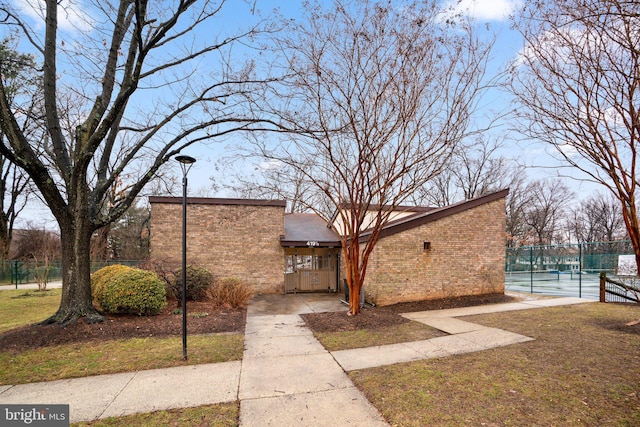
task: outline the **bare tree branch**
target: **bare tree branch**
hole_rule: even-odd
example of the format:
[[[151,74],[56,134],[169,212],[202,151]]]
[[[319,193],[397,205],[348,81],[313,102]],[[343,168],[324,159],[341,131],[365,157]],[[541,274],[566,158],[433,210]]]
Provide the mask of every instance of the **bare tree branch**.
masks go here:
[[[604,187],[618,199],[624,221],[634,248],[637,263],[640,267],[640,230],[636,198],[639,180],[637,175],[640,128],[640,53],[638,42],[640,35],[640,3],[618,0],[563,0],[535,2],[527,5],[515,23],[525,39],[526,45],[518,61],[514,65],[511,87],[520,107],[517,111],[521,126],[528,137],[548,143],[555,148],[562,162],[581,171]]]

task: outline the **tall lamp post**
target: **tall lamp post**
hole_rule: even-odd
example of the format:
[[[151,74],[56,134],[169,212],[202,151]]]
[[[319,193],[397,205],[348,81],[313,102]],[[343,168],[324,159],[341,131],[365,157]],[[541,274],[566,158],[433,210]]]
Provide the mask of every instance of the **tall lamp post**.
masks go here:
[[[182,333],[183,355],[183,360],[187,360],[187,321],[186,286],[186,258],[187,246],[186,242],[187,220],[187,175],[192,165],[196,160],[195,158],[185,155],[179,155],[174,158],[180,163],[183,174],[183,179],[182,184],[183,188],[182,209],[182,292]]]

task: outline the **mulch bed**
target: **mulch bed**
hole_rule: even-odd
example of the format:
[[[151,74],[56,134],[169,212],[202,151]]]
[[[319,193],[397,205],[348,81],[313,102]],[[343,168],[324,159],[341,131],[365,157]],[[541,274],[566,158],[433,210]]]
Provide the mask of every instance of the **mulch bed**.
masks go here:
[[[101,323],[89,324],[82,321],[63,327],[55,325],[29,325],[11,330],[0,335],[0,348],[7,350],[21,351],[57,345],[84,342],[95,340],[111,340],[133,338],[182,336],[182,314],[173,314],[176,307],[175,301],[170,301],[167,307],[157,316],[108,315],[107,320]],[[381,307],[364,308],[359,316],[347,316],[345,312],[306,314],[302,316],[309,327],[315,332],[343,331],[363,329],[375,330],[407,322],[399,313],[470,306],[513,301],[513,297],[500,294],[453,298],[431,301],[404,303]],[[246,309],[232,309],[215,307],[210,301],[198,302],[189,301],[187,309],[187,328],[189,334],[227,333],[242,333],[245,327]]]
[[[111,340],[133,338],[182,336],[182,314],[172,314],[176,308],[176,301],[169,301],[167,307],[157,316],[107,315],[107,320],[101,323],[87,324],[81,320],[76,323],[61,327],[57,325],[29,325],[11,330],[0,335],[0,348],[21,351],[51,346],[96,340]],[[199,302],[189,301],[187,307],[187,328],[188,334],[200,334],[230,332],[243,333],[245,325],[246,309],[238,309],[214,307],[212,303],[207,301]]]
[[[470,296],[404,303],[372,308],[363,307],[359,316],[347,316],[344,312],[324,313],[314,313],[302,315],[308,327],[315,332],[329,332],[350,331],[363,329],[376,330],[409,322],[409,320],[399,315],[401,313],[443,309],[463,307],[516,301],[516,298],[502,294],[491,294],[493,295]]]

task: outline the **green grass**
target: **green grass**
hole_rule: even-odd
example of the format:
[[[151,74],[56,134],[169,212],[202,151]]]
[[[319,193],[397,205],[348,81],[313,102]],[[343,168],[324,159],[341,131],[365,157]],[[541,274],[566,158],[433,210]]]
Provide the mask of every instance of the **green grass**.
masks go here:
[[[446,334],[436,329],[417,322],[409,322],[397,326],[373,330],[363,329],[353,331],[335,332],[320,332],[314,333],[315,337],[319,340],[328,351],[334,351],[383,345],[422,340],[438,337]]]
[[[0,385],[47,381],[95,375],[207,363],[216,363],[242,359],[243,348],[243,334],[210,334],[208,335],[193,335],[188,338],[189,361],[183,361],[181,337],[161,338],[143,338],[81,342],[23,351],[0,349]],[[0,334],[10,329],[43,320],[55,312],[60,304],[61,289],[55,289],[46,292],[14,290],[0,292]]]
[[[533,337],[535,341],[485,351],[351,372],[350,377],[392,425],[405,426],[437,425],[442,426],[476,425],[499,426],[573,426],[596,425],[631,426],[640,424],[640,329],[624,325],[628,322],[640,318],[640,306],[591,303],[573,306],[528,310],[469,317],[463,319]]]
[[[60,304],[61,292],[60,288],[41,292],[36,290],[10,290],[0,291],[0,333],[24,325],[41,321],[54,314]]]
[[[191,408],[177,409],[132,415],[114,418],[107,418],[91,422],[72,423],[71,426],[78,427],[84,427],[88,426],[99,427],[136,427],[159,426],[173,426],[177,427],[190,426],[231,427],[239,426],[239,406],[238,402],[202,406]]]
[[[444,426],[476,425],[499,426],[576,426],[593,425],[640,426],[640,326],[624,326],[628,321],[640,319],[640,306],[591,303],[572,306],[528,310],[467,317],[462,319],[534,337],[535,341],[473,353],[351,372],[349,376],[392,425],[403,426],[439,425]],[[243,337],[237,333],[189,337],[189,362],[182,361],[180,338],[161,339],[151,338],[73,344],[17,353],[0,350],[0,384],[10,384],[190,364],[239,359],[242,355]],[[227,404],[141,414],[78,424],[82,426],[210,425],[217,426],[238,426],[238,402]],[[58,307],[59,289],[44,296],[19,297],[24,291],[0,291],[0,331],[44,319]],[[345,332],[317,335],[331,349],[359,347],[430,338],[434,332],[413,322],[373,332]]]
[[[0,384],[17,384],[140,370],[206,363],[215,363],[241,359],[243,350],[243,334],[210,334],[206,335],[193,335],[188,338],[189,360],[183,362],[181,337],[165,338],[137,338],[133,339],[96,341],[55,346],[20,352],[0,349]],[[234,402],[198,407],[154,412],[73,424],[75,426],[147,426],[151,425],[174,426],[196,425],[222,427],[238,426],[239,422],[239,402]],[[60,303],[61,289],[56,289],[45,292],[14,290],[0,292],[0,333],[45,319],[56,311]]]
[[[164,338],[138,338],[132,339],[69,344],[20,352],[0,351],[0,384],[18,384],[114,373],[188,365],[223,362],[241,359],[243,350],[243,334],[191,335],[188,340],[189,360],[182,361],[182,346],[180,337]]]

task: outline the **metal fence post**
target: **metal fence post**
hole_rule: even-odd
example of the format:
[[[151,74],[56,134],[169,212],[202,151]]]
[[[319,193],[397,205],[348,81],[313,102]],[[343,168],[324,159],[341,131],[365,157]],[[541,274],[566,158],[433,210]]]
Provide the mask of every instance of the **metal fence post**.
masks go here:
[[[579,251],[579,272],[578,270],[579,276],[579,297],[582,298],[582,243],[580,242],[578,243]]]
[[[530,293],[534,294],[533,293],[533,246],[531,246],[529,247],[530,255]]]

